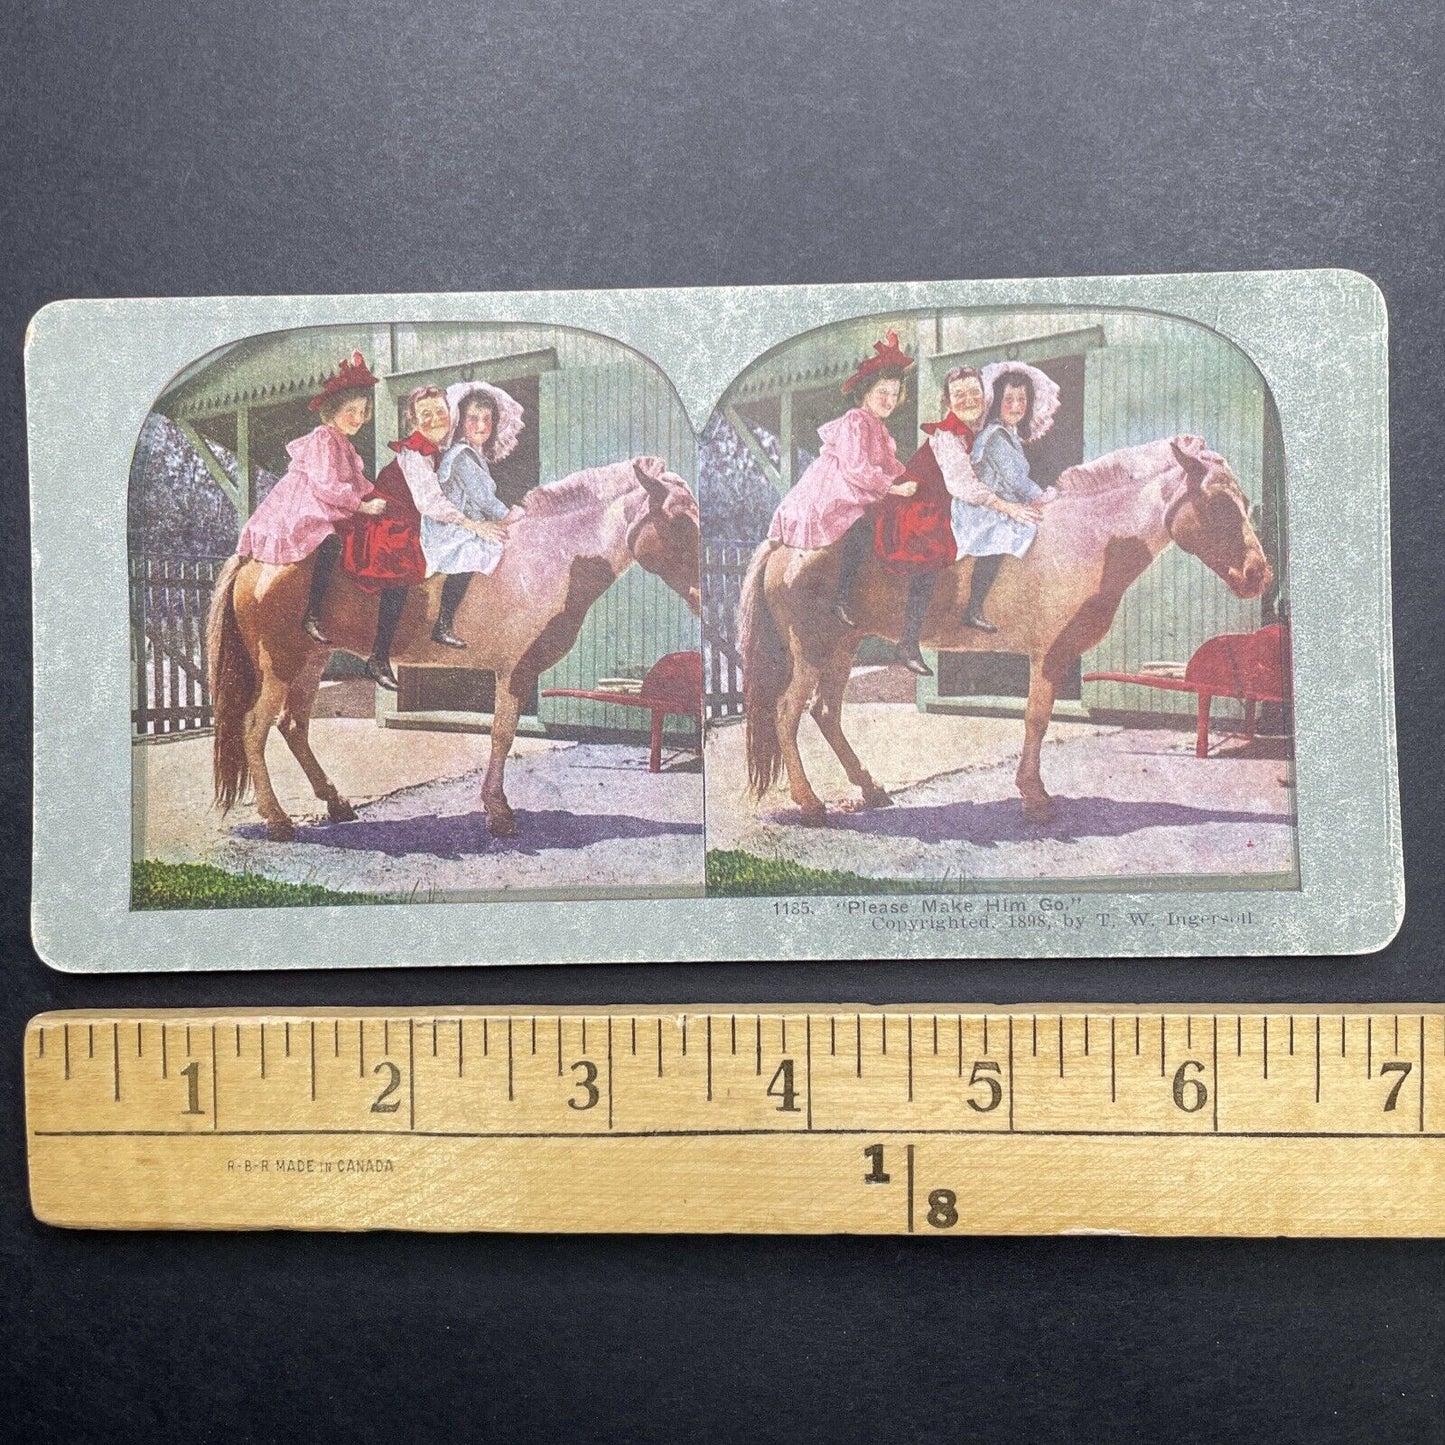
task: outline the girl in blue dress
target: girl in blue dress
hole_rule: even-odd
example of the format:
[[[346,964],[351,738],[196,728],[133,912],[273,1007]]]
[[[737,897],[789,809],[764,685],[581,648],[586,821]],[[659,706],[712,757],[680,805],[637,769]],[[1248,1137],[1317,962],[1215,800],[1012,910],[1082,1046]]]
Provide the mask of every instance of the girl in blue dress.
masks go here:
[[[501,389],[483,382],[459,383],[449,388],[447,396],[455,421],[451,442],[442,457],[434,480],[443,505],[430,508],[422,504],[422,547],[430,573],[446,573],[433,640],[448,647],[465,648],[467,644],[453,633],[455,615],[475,572],[490,576],[502,559],[508,526],[522,512],[500,500],[490,466],[513,452],[523,424],[521,404]]]
[[[987,507],[956,497],[951,508],[957,555],[975,557],[964,625],[987,634],[998,630],[983,614],[983,605],[1005,556],[1023,557],[1031,545],[1045,505],[1056,495],[1055,488],[1041,489],[1032,478],[1024,448],[1050,430],[1059,399],[1057,384],[1038,368],[1019,363],[994,363],[984,369],[984,382],[990,399],[985,423],[974,444],[971,458],[978,480],[997,500]]]

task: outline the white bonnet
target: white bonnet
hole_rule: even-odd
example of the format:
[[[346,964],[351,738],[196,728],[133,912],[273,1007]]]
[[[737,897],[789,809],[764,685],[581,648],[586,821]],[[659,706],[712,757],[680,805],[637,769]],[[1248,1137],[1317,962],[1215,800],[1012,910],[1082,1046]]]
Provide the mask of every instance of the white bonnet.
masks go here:
[[[1038,440],[1050,430],[1060,403],[1060,391],[1057,383],[1038,367],[1016,361],[990,362],[981,369],[986,413],[992,408],[995,383],[998,377],[1008,372],[1021,372],[1027,375],[1033,383],[1034,396],[1032,420],[1028,435],[1021,439],[1031,442]]]
[[[464,381],[450,385],[446,390],[446,399],[452,418],[452,429],[447,438],[446,445],[450,445],[456,440],[461,403],[469,395],[480,392],[490,397],[496,407],[497,419],[493,435],[484,448],[488,462],[499,462],[514,451],[525,423],[522,405],[507,392],[492,384],[480,381]]]

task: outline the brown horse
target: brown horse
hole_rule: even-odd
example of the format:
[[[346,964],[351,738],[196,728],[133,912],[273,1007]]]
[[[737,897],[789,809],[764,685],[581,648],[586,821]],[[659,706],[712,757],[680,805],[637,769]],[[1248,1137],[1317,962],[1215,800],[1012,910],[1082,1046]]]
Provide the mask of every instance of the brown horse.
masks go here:
[[[923,642],[937,649],[1027,654],[1031,667],[1023,750],[1016,778],[1027,818],[1046,822],[1052,802],[1040,779],[1040,751],[1059,687],[1083,653],[1106,636],[1124,592],[1171,543],[1198,557],[1242,599],[1258,598],[1272,583],[1271,569],[1249,519],[1247,500],[1227,463],[1196,437],[1181,436],[1115,452],[1064,472],[1025,558],[1006,560],[990,595],[989,612],[999,631],[987,634],[962,626],[973,560],[962,558],[941,575],[924,625]],[[758,798],[785,772],[792,797],[808,825],[824,825],[827,811],[806,777],[796,738],[802,715],[808,708],[867,806],[885,806],[892,800],[862,765],[842,730],[842,699],[856,649],[863,634],[898,639],[908,584],[868,559],[849,605],[858,628],[849,631],[832,615],[840,547],[803,552],[769,541],[756,551],[743,585],[740,625],[749,781]]]
[[[491,576],[475,576],[455,618],[455,633],[470,644],[464,653],[431,642],[442,578],[434,577],[409,595],[392,651],[395,661],[492,670],[496,683],[489,764],[480,796],[494,836],[513,836],[517,824],[504,792],[504,769],[523,703],[541,675],[571,650],[588,609],[636,561],[682,596],[696,615],[700,610],[700,540],[697,504],[686,483],[657,458],[642,457],[584,471],[525,494],[524,515],[511,525],[502,561]],[[265,741],[275,724],[334,822],[356,817],[314,756],[307,736],[311,710],[331,649],[313,642],[303,630],[312,561],[278,566],[234,556],[218,578],[208,622],[208,655],[215,721],[213,769],[216,803],[226,812],[252,783],[269,838],[288,841],[294,825],[275,797],[265,762]],[[321,626],[336,648],[367,657],[375,631],[377,603],[338,568],[326,597]]]

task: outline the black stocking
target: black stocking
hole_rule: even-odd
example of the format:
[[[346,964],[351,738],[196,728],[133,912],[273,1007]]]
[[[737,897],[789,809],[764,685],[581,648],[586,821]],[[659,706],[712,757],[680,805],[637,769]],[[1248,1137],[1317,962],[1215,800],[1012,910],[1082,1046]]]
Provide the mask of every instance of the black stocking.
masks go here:
[[[938,581],[938,572],[926,572],[914,577],[911,582],[905,609],[903,630],[899,640],[899,649],[911,654],[918,650],[923,622]]]
[[[967,608],[967,613],[972,616],[981,615],[981,608],[995,580],[1004,560],[1002,554],[977,557],[974,562]]]
[[[316,550],[310,586],[307,614],[309,620],[319,621],[326,591],[340,550],[340,538],[334,533],[327,536]]]
[[[400,587],[383,590],[378,598],[378,619],[372,655],[373,659],[389,661],[393,639],[403,611],[408,589]]]
[[[471,572],[447,575],[442,589],[440,607],[440,616],[443,627],[449,631],[453,623],[456,611],[467,591],[472,577]]]
[[[840,569],[836,597],[837,604],[846,608],[854,584],[868,552],[874,524],[866,518],[853,524],[846,535]]]

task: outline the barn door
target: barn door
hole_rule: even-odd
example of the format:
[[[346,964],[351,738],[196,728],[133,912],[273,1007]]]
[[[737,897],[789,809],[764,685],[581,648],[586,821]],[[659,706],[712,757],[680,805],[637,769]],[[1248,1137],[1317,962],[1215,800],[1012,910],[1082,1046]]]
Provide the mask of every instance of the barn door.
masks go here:
[[[1061,401],[1051,429],[1038,443],[1029,446],[1027,453],[1031,475],[1041,488],[1053,484],[1064,470],[1084,460],[1084,400],[1086,367],[1084,354],[1074,354],[1032,362],[1059,384]],[[941,652],[938,656],[936,691],[938,699],[972,699],[1026,699],[1029,689],[1030,664],[1026,655],[1010,653]],[[1082,666],[1076,664],[1058,689],[1057,697],[1061,702],[1080,699]]]
[[[540,466],[544,484],[583,469],[642,455],[661,456],[672,469],[695,486],[696,442],[689,422],[667,379],[642,358],[630,359],[621,362],[567,367],[542,376],[539,409]],[[629,568],[590,610],[572,650],[541,678],[541,688],[598,689],[626,681],[639,682],[661,655],[700,647],[698,624],[681,599],[655,577],[636,566]],[[542,698],[539,715],[549,731],[562,735],[605,735],[644,739],[650,729],[645,711],[575,698]]]
[[[1266,391],[1262,379],[1247,358],[1209,333],[1182,326],[1162,330],[1158,342],[1105,347],[1089,354],[1085,444],[1088,457],[1178,434],[1195,434],[1226,457],[1247,495],[1265,509],[1260,528],[1265,539],[1277,536],[1272,493],[1265,486]],[[1223,582],[1195,558],[1170,547],[1126,593],[1108,635],[1083,658],[1084,671],[1138,672],[1151,662],[1185,662],[1200,644],[1221,632],[1249,632],[1261,625],[1261,603],[1236,599]],[[1189,695],[1115,683],[1091,683],[1084,686],[1084,700],[1091,710],[1172,717],[1192,715],[1195,704]],[[1221,700],[1215,704],[1221,718],[1239,716],[1238,705]]]
[[[491,671],[460,667],[400,665],[397,669],[399,687],[394,710],[402,714],[429,715],[439,721],[458,715],[477,714],[488,718],[494,710],[495,676]],[[541,379],[537,374],[508,378],[502,385],[522,406],[526,423],[513,454],[491,467],[500,500],[512,504],[539,481],[538,417]],[[522,707],[523,716],[536,715],[538,701],[535,688]],[[399,399],[398,435],[404,434],[405,419],[399,415],[405,404],[405,397]],[[485,375],[485,363],[473,363],[479,375]]]

